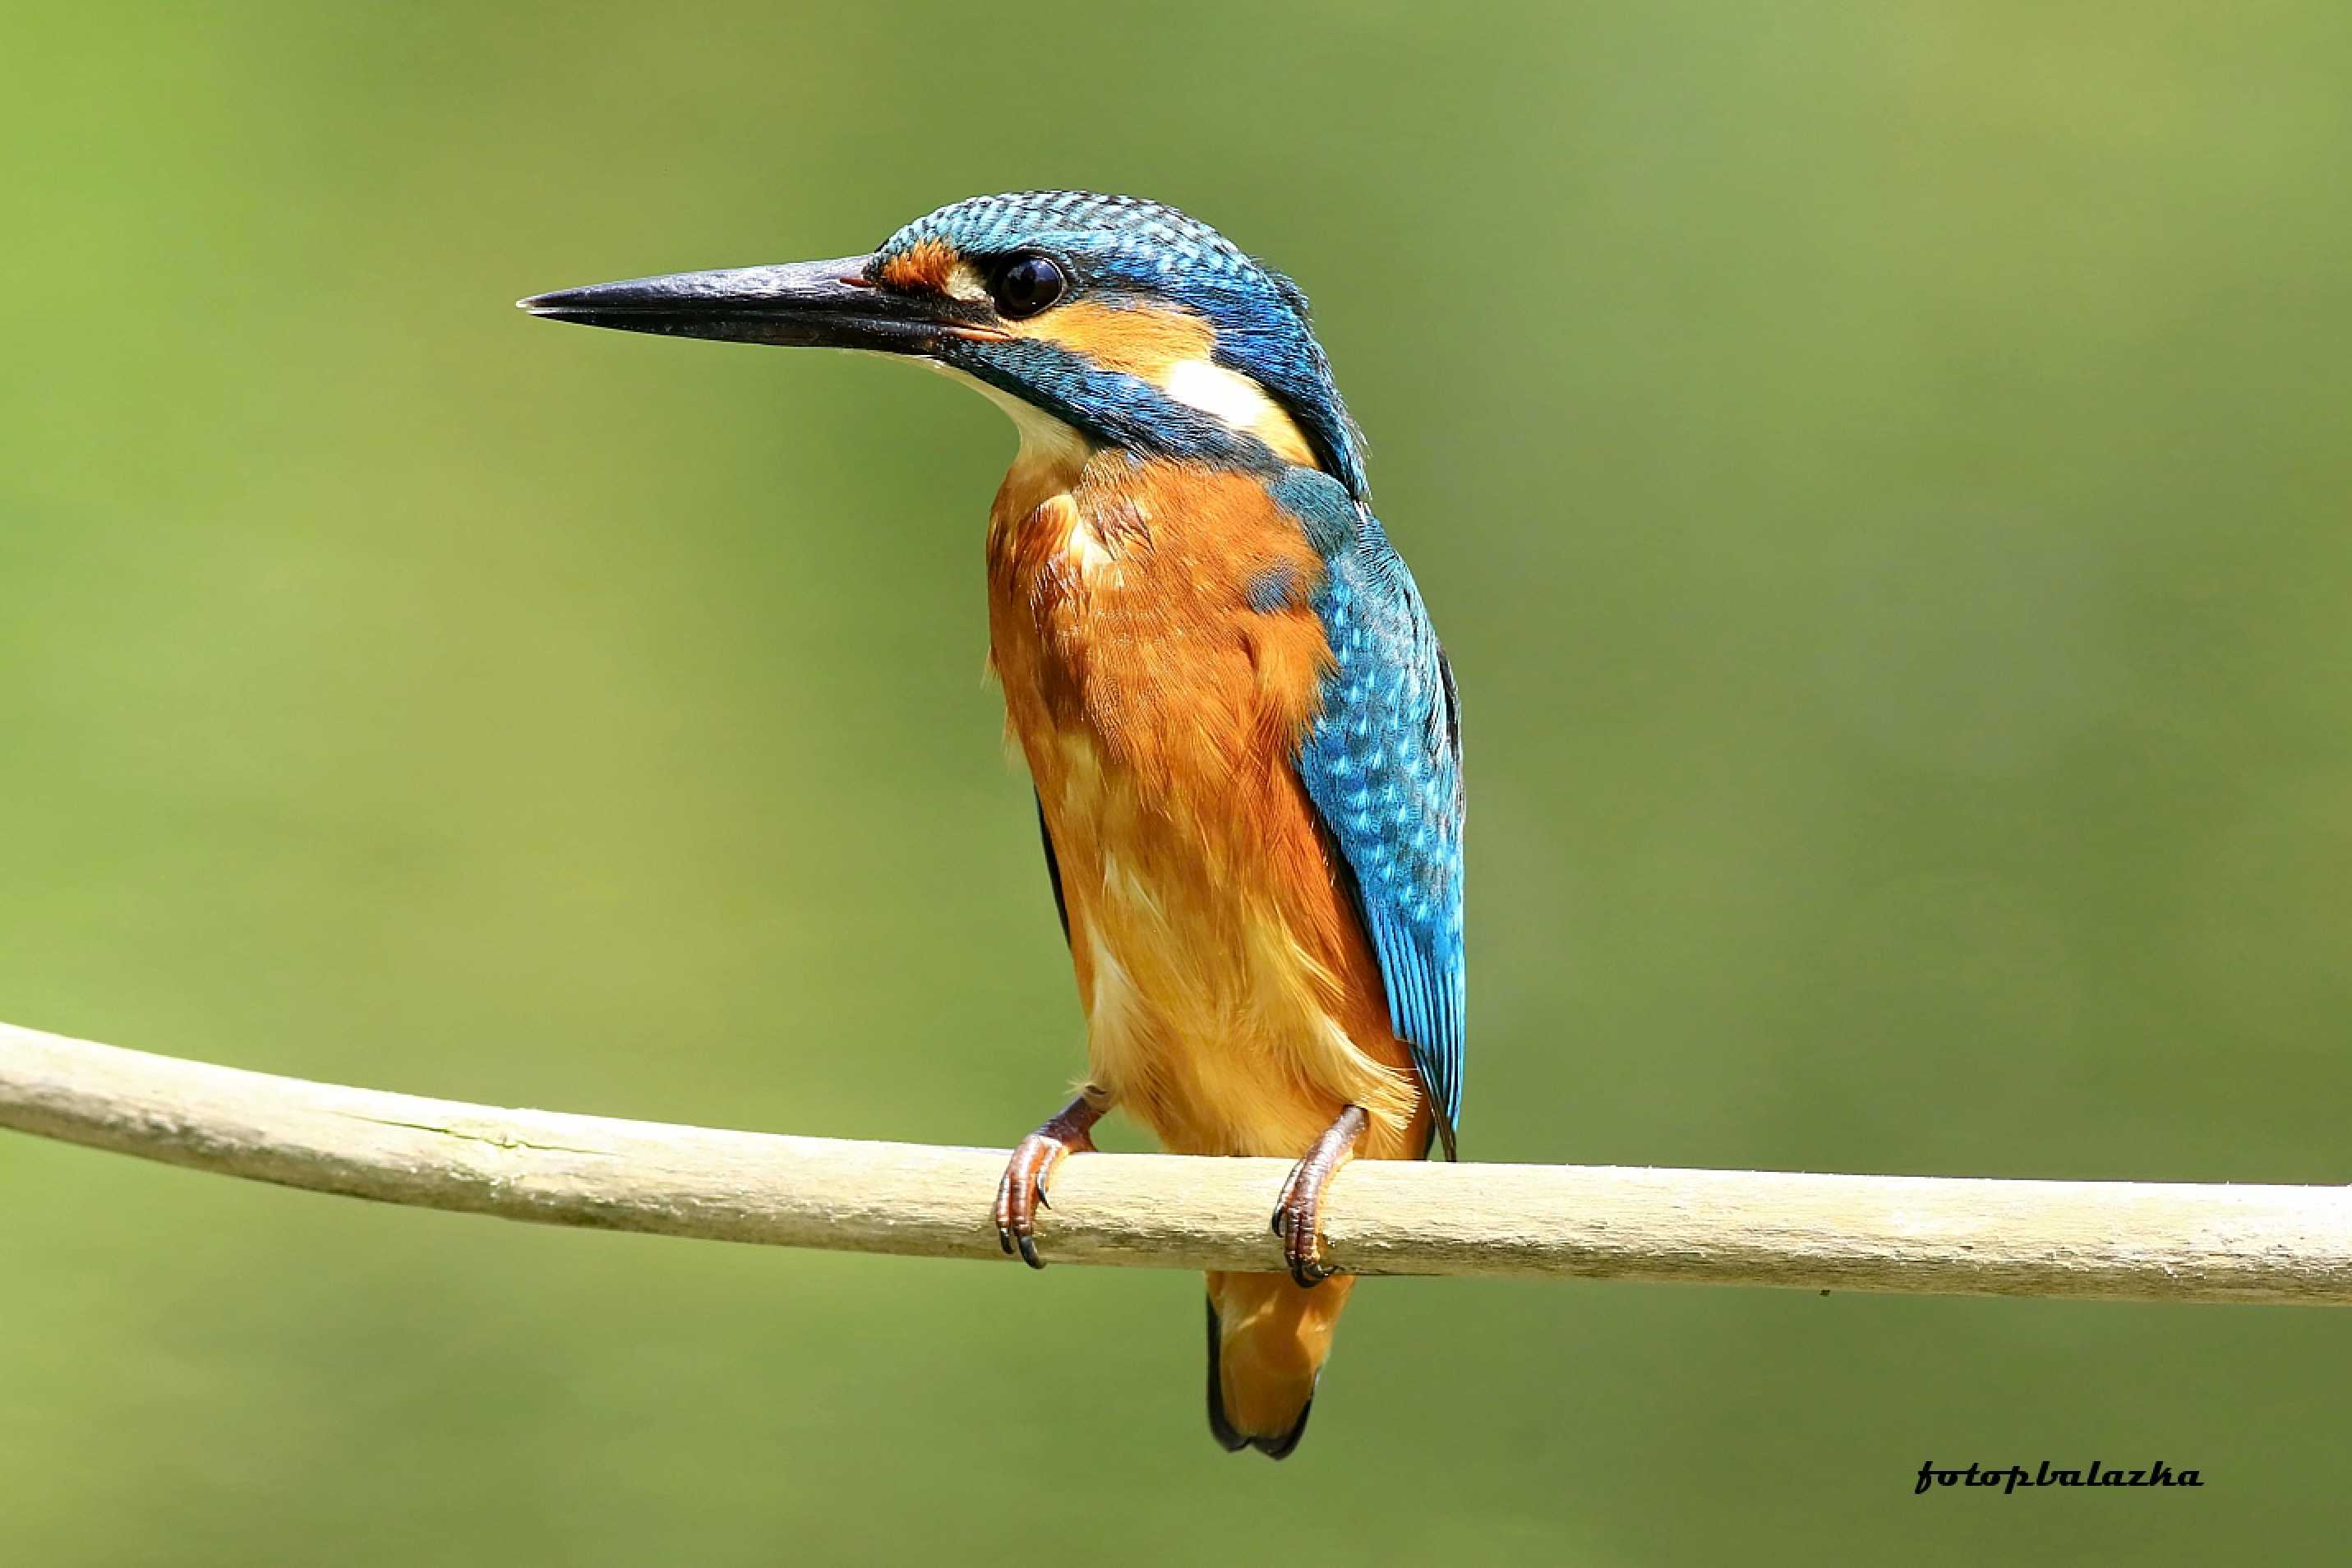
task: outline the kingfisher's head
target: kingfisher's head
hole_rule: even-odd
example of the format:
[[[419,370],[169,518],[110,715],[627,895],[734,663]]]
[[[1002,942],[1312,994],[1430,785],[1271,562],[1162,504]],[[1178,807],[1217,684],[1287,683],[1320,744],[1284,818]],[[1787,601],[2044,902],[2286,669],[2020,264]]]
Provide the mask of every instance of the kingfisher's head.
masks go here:
[[[1361,443],[1309,327],[1307,300],[1296,285],[1177,209],[1135,198],[1076,192],[1035,192],[966,199],[908,224],[871,256],[672,275],[547,293],[520,302],[536,316],[627,330],[777,345],[835,347],[913,356],[972,381],[1012,413],[1026,437],[1086,442],[1243,468],[1318,467],[1360,499],[1365,490]]]

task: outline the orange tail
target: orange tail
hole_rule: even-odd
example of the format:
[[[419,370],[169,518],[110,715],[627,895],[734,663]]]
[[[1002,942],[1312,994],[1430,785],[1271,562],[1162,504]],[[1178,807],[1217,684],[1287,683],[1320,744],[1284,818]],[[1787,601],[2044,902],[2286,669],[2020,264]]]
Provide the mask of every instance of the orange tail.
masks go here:
[[[1328,1355],[1337,1321],[1355,1282],[1349,1276],[1335,1277],[1308,1290],[1283,1274],[1209,1273],[1208,1277],[1208,1417],[1213,1434],[1228,1451],[1254,1446],[1276,1460],[1287,1457],[1300,1441],[1307,1425],[1319,1373]]]

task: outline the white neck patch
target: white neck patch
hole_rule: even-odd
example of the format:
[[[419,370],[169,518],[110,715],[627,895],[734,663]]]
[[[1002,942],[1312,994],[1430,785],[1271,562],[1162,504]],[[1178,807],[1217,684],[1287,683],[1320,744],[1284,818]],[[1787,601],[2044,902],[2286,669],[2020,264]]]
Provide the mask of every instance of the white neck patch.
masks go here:
[[[1237,434],[1255,437],[1284,460],[1301,466],[1315,467],[1312,453],[1292,418],[1254,379],[1239,372],[1203,359],[1184,359],[1169,365],[1160,387],[1171,399],[1211,416]]]

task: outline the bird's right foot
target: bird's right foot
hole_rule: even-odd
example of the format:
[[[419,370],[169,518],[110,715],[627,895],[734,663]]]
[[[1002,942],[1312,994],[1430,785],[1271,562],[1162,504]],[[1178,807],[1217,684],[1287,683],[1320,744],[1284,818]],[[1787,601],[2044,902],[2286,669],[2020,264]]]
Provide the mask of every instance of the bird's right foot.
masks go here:
[[[1015,1146],[1000,1184],[995,1207],[995,1221],[1002,1248],[1008,1256],[1016,1253],[1034,1269],[1045,1267],[1034,1242],[1035,1213],[1040,1206],[1051,1207],[1045,1193],[1055,1171],[1069,1153],[1096,1152],[1090,1129],[1108,1109],[1108,1102],[1082,1095]]]

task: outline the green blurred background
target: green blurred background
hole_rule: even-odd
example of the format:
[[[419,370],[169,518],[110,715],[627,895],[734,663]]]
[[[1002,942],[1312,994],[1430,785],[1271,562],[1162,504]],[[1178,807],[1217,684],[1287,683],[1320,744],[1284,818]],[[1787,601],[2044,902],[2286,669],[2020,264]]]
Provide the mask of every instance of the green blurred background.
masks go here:
[[[2245,1182],[2343,1182],[2352,943],[2352,534],[2346,530],[2351,23],[2340,4],[2231,6],[1188,6],[1083,14],[947,5],[128,5],[100,1],[0,22],[1,300],[11,361],[0,407],[0,1018],[168,1053],[436,1095],[784,1131],[1002,1144],[1051,1110],[1083,1047],[1026,798],[981,680],[980,529],[1011,435],[980,399],[901,366],[549,329],[510,310],[523,292],[659,270],[846,253],[962,195],[1051,183],[1143,192],[1189,207],[1300,278],[1373,449],[1378,499],[1454,652],[1471,725],[1474,1037],[1466,1151],[1485,1159]],[[1087,1549],[1123,1562],[2301,1562],[2340,1552],[2347,1320],[2321,1310],[1987,1302],[1576,1283],[1382,1282],[1360,1293],[1301,1455],[1282,1468],[1213,1448],[1200,1412],[1199,1284],[1189,1276],[834,1257],[549,1231],[299,1194],[0,1137],[0,1555],[26,1564],[1003,1563]],[[2203,1492],[1911,1496],[1928,1458],[2198,1465]]]

